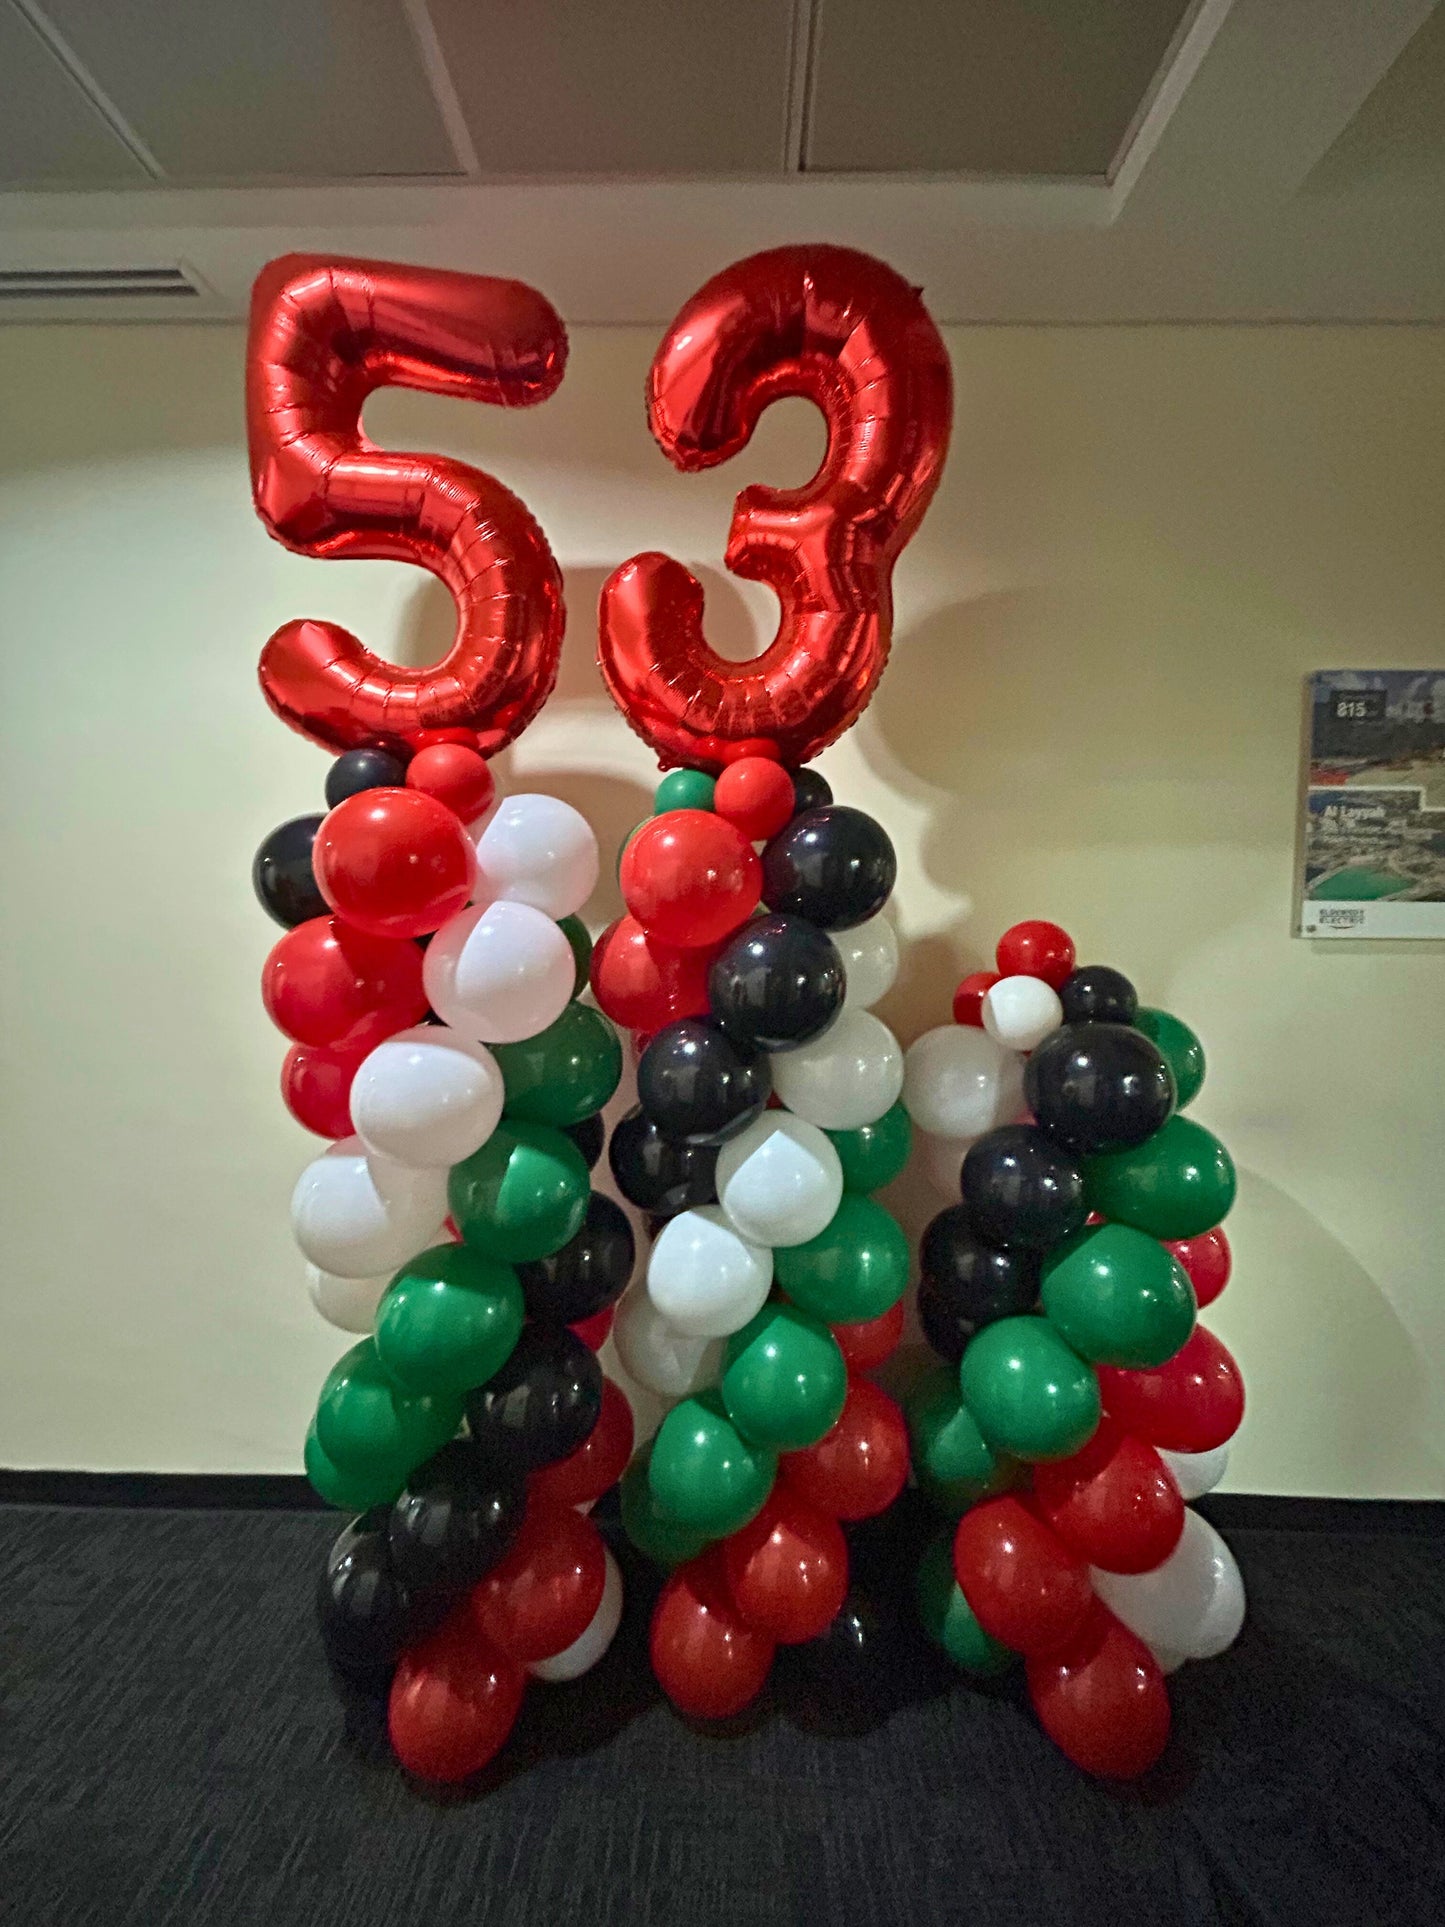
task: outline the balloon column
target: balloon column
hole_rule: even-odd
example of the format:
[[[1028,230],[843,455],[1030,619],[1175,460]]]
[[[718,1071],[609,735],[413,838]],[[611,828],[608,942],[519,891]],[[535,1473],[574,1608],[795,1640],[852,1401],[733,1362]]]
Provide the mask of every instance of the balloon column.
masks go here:
[[[591,977],[599,1006],[635,1036],[639,1105],[613,1134],[610,1162],[621,1191],[656,1223],[646,1276],[620,1304],[614,1342],[625,1370],[673,1406],[622,1484],[623,1523],[634,1543],[671,1571],[657,1604],[650,1640],[655,1673],[675,1705],[696,1718],[735,1714],[761,1690],[778,1644],[810,1644],[871,1622],[850,1596],[844,1524],[885,1510],[907,1477],[907,1432],[900,1409],[864,1375],[898,1344],[909,1258],[902,1229],[869,1195],[899,1173],[910,1151],[900,1046],[872,1009],[897,972],[897,939],[883,912],[897,869],[887,833],[863,811],[835,803],[824,779],[804,764],[860,714],[888,657],[891,565],[923,515],[942,468],[951,410],[947,356],[917,293],[879,262],[845,249],[800,246],[751,258],[715,278],[683,309],[655,356],[649,384],[650,423],[665,455],[686,472],[738,454],[770,400],[803,394],[825,413],[829,447],[814,479],[799,490],[748,487],[738,498],[726,557],[733,571],[773,585],[782,606],[777,638],[755,662],[724,662],[702,639],[700,584],[673,559],[649,553],[621,566],[602,591],[599,662],[614,699],[666,768],[653,814],[626,842],[619,873],[627,913],[598,940]]]
[[[954,999],[955,1024],[926,1032],[908,1050],[903,1093],[929,1170],[961,1199],[934,1217],[922,1238],[919,1312],[926,1338],[944,1362],[918,1383],[908,1413],[919,1483],[956,1526],[936,1540],[919,1569],[919,1602],[926,1628],[964,1670],[987,1675],[1023,1656],[1031,1699],[1044,1728],[1071,1759],[1092,1773],[1125,1779],[1145,1771],[1162,1752],[1171,1724],[1164,1675],[1186,1661],[1222,1653],[1241,1627],[1245,1599],[1237,1566],[1217,1532],[1187,1505],[1219,1481],[1243,1410],[1243,1386],[1232,1356],[1195,1318],[1227,1284],[1231,1253],[1221,1223],[1234,1200],[1235,1172],[1222,1143],[1182,1113],[1201,1089],[1206,1064],[1197,1036],[1171,1013],[1139,1006],[1133,984],[1108,966],[1076,967],[1072,942],[1056,925],[1024,922],[1000,939],[996,971],[965,978]]]
[[[311,738],[340,751],[325,780],[326,813],[294,819],[267,837],[254,863],[257,895],[284,931],[264,966],[265,1007],[292,1044],[282,1071],[283,1098],[300,1123],[332,1143],[299,1177],[291,1217],[320,1315],[361,1338],[327,1376],[304,1453],[316,1491],[356,1517],[333,1546],[319,1585],[321,1629],[332,1668],[348,1689],[386,1698],[392,1747],[405,1768],[428,1779],[457,1779],[487,1764],[512,1729],[527,1678],[571,1679],[602,1655],[621,1617],[621,1577],[584,1508],[615,1482],[632,1452],[633,1414],[594,1354],[634,1263],[633,1234],[624,1213],[589,1184],[604,1138],[599,1114],[621,1076],[621,1046],[608,1020],[584,1002],[590,942],[577,914],[597,880],[597,840],[578,811],[546,794],[497,795],[485,756],[521,729],[551,688],[562,628],[556,569],[539,529],[498,482],[458,464],[372,449],[358,427],[363,396],[383,380],[507,404],[541,400],[559,380],[566,345],[558,318],[532,290],[476,277],[295,257],[271,265],[257,284],[247,360],[256,505],[272,534],[309,554],[401,557],[435,570],[457,597],[458,641],[436,670],[408,671],[374,657],[330,624],[288,624],[266,647],[260,675],[270,705]]]

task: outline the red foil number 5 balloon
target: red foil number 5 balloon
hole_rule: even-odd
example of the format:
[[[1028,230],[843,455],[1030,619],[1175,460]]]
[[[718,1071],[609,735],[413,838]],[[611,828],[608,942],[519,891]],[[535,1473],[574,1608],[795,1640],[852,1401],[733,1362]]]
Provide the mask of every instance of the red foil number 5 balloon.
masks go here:
[[[652,362],[647,401],[653,434],[674,466],[689,472],[720,464],[743,450],[768,403],[794,394],[813,400],[827,418],[828,446],[817,474],[800,489],[749,486],[738,495],[725,558],[731,572],[771,585],[782,604],[777,638],[756,661],[731,662],[716,655],[702,634],[703,588],[687,568],[662,553],[639,554],[616,571],[603,588],[598,663],[617,706],[663,761],[718,769],[738,744],[771,749],[789,766],[799,766],[839,736],[864,708],[886,663],[891,636],[891,567],[929,506],[946,455],[951,419],[951,377],[946,351],[917,291],[884,264],[856,250],[811,244],[782,248],[738,262],[706,284],[679,313]]]
[[[492,477],[456,460],[377,449],[361,431],[361,407],[375,387],[392,384],[504,406],[532,405],[553,393],[564,375],[567,336],[558,315],[541,295],[519,282],[413,267],[295,255],[270,262],[254,286],[247,360],[247,416],[255,506],[270,533],[289,548],[310,556],[401,560],[427,568],[449,587],[457,607],[457,636],[447,656],[428,668],[408,668],[381,659],[334,622],[288,621],[267,642],[258,673],[267,702],[293,728],[333,751],[371,744],[412,745],[429,729],[466,729],[488,755],[514,738],[540,709],[555,682],[564,621],[560,573],[544,535],[520,499]]]

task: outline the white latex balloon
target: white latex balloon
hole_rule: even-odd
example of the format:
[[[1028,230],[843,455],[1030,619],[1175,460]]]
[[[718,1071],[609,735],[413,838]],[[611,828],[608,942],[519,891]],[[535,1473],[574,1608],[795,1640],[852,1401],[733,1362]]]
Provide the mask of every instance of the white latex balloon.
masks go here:
[[[647,1272],[647,1290],[657,1311],[677,1330],[692,1337],[723,1338],[740,1329],[764,1306],[772,1283],[773,1265],[771,1249],[741,1237],[719,1206],[706,1206],[682,1212],[667,1223],[652,1249]]]
[[[892,924],[882,913],[855,927],[829,933],[843,961],[846,975],[845,1006],[867,1008],[879,1001],[891,987],[897,976],[899,965],[898,939]]]
[[[845,1006],[831,1027],[814,1042],[770,1058],[774,1087],[783,1104],[807,1121],[830,1130],[851,1130],[876,1121],[897,1101],[903,1083],[903,1055],[894,1034],[870,1011]]]
[[[941,1139],[975,1138],[1017,1118],[1023,1107],[1023,1062],[1017,1054],[974,1025],[948,1024],[925,1032],[910,1045],[905,1058],[903,1102],[917,1128]]]
[[[954,1203],[959,1202],[961,1166],[966,1153],[977,1140],[972,1137],[946,1137],[915,1130],[912,1145],[913,1155],[918,1161],[925,1176],[934,1189]]]
[[[1187,1656],[1166,1647],[1150,1647],[1151,1652],[1162,1673],[1166,1675],[1174,1674],[1185,1663]]]
[[[625,1374],[645,1389],[664,1399],[677,1400],[716,1384],[720,1378],[724,1346],[722,1340],[686,1335],[665,1319],[651,1298],[645,1280],[637,1280],[618,1301],[610,1340]]]
[[[530,905],[555,920],[578,911],[596,885],[600,857],[595,833],[584,817],[574,807],[550,795],[525,793],[502,798],[487,817],[477,842],[478,875],[473,900],[479,903],[503,900]]]
[[[350,1092],[352,1124],[371,1154],[410,1166],[448,1168],[472,1155],[491,1135],[500,1119],[504,1098],[502,1071],[486,1046],[446,1026],[420,1025],[393,1035],[374,1049],[359,1067]]]
[[[391,1274],[361,1278],[340,1277],[322,1270],[313,1263],[306,1266],[308,1292],[317,1311],[324,1320],[338,1329],[355,1334],[371,1334],[377,1306],[390,1281]]]
[[[587,1627],[577,1640],[552,1657],[531,1664],[526,1668],[531,1676],[541,1681],[555,1683],[573,1680],[584,1674],[602,1658],[610,1646],[620,1624],[623,1605],[623,1584],[620,1571],[611,1552],[604,1548],[605,1566],[604,1586],[598,1607]]]
[[[800,1244],[822,1231],[835,1215],[843,1192],[843,1172],[836,1148],[819,1127],[784,1111],[772,1110],[764,1113],[720,1149],[715,1173],[721,1207],[740,1235],[756,1243],[776,1247]]]
[[[1090,1570],[1095,1592],[1117,1617],[1151,1647],[1193,1659],[1213,1657],[1234,1643],[1243,1621],[1246,1600],[1238,1567],[1222,1538],[1197,1512],[1186,1510],[1184,1529],[1176,1549],[1158,1568],[1144,1574],[1126,1575]]]
[[[439,1169],[418,1169],[368,1157],[359,1136],[341,1141],[306,1167],[298,1180],[292,1197],[292,1224],[295,1238],[305,1256],[322,1270],[343,1278],[358,1279],[393,1273],[439,1236],[447,1211],[447,1171]]]
[[[550,916],[525,903],[501,901],[464,910],[441,927],[426,950],[423,967],[424,987],[433,1010],[463,1036],[485,1043],[515,1042],[536,1035],[559,1017],[571,998],[575,981],[575,959],[564,932]]]
[[[1062,1004],[1056,991],[1041,979],[1024,975],[1002,977],[984,994],[981,1006],[983,1027],[989,1036],[1014,1051],[1031,1051],[1063,1022]]]
[[[1179,1453],[1160,1449],[1159,1453],[1179,1489],[1181,1497],[1188,1503],[1206,1494],[1217,1486],[1227,1470],[1231,1448],[1227,1442],[1211,1450],[1197,1453]]]

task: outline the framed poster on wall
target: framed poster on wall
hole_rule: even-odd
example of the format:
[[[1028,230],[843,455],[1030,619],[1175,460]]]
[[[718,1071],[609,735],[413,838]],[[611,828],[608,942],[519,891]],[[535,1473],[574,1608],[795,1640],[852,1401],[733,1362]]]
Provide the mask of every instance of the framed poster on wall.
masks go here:
[[[1445,938],[1445,670],[1369,670],[1323,670],[1310,676],[1296,933],[1311,938]]]

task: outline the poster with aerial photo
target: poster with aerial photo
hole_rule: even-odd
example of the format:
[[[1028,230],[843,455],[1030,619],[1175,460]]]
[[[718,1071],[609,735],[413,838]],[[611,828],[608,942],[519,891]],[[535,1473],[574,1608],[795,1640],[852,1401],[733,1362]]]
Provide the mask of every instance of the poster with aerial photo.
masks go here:
[[[1445,669],[1437,670],[1343,670],[1316,672],[1310,679],[1306,781],[1297,931],[1308,938],[1445,938]]]

